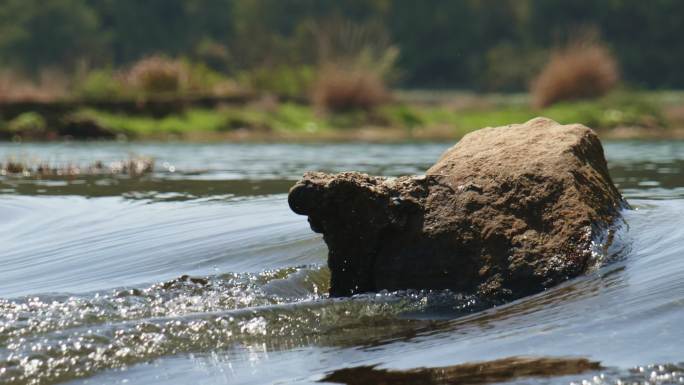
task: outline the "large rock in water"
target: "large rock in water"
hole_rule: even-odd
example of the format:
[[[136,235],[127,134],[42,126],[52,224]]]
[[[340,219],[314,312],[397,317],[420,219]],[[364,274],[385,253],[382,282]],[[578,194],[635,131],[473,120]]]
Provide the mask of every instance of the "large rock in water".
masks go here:
[[[626,204],[611,180],[600,141],[592,130],[579,124],[561,125],[546,118],[536,118],[524,124],[482,129],[467,135],[448,151],[422,176],[390,178],[347,172],[334,175],[316,172],[307,173],[290,191],[289,204],[294,212],[308,216],[312,230],[322,233],[328,246],[332,296],[345,296],[368,291],[410,289],[450,289],[461,292],[474,293],[493,299],[512,299],[537,292],[585,272],[592,263],[594,246],[592,242],[606,232]]]

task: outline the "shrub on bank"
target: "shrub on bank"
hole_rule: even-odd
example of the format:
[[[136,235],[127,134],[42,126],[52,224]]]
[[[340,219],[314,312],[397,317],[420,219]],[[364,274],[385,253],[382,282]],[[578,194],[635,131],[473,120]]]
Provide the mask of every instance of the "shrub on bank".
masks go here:
[[[30,77],[14,71],[8,70],[0,71],[0,102],[34,101],[45,102],[50,102],[65,98],[68,94],[69,79],[63,72],[46,69],[41,71],[37,77]]]
[[[184,60],[173,60],[162,57],[156,56],[143,59],[134,64],[127,72],[122,73],[108,69],[98,69],[89,71],[77,82],[74,90],[75,95],[89,100],[98,100],[122,97],[170,95],[179,95],[193,93],[204,95],[224,95],[235,94],[239,92],[239,88],[236,82],[201,63],[196,63]]]
[[[618,66],[616,60],[605,46],[595,41],[581,41],[571,43],[567,46],[552,53],[550,60],[532,84],[531,91],[534,107],[546,107],[560,101],[577,99],[598,97],[606,94],[617,85],[619,78]]]
[[[184,59],[181,63],[185,68],[187,72],[187,84],[184,91],[186,92],[204,95],[221,96],[238,94],[242,93],[242,89],[235,80],[218,71],[214,70],[204,63],[192,61]]]
[[[103,100],[120,97],[126,95],[126,90],[122,81],[112,70],[107,69],[91,70],[79,81],[76,84],[74,93],[79,97],[92,100]]]
[[[495,46],[488,50],[485,56],[484,70],[478,82],[482,84],[483,88],[488,91],[505,92],[518,92],[526,89],[533,78],[538,74],[545,63],[547,56],[547,52],[541,49],[536,49],[526,48],[507,42]]]
[[[19,137],[25,139],[42,139],[46,137],[48,133],[48,129],[46,120],[40,113],[30,111],[32,112],[26,112],[19,115],[8,122],[5,127],[6,135],[4,136],[13,137]]]
[[[312,102],[318,107],[329,110],[338,111],[357,109],[370,110],[390,100],[390,93],[381,75],[373,71],[360,68],[346,68],[334,65],[327,65],[319,70],[317,77],[312,90]]]
[[[297,66],[282,65],[274,67],[262,67],[243,72],[239,76],[239,81],[246,87],[254,91],[274,94],[278,96],[295,97],[305,97],[311,87],[314,76],[314,70],[309,66]]]
[[[371,110],[391,100],[391,93],[387,83],[396,76],[395,65],[400,51],[391,42],[389,34],[380,23],[368,22],[359,24],[337,19],[333,19],[328,22],[317,26],[316,31],[318,42],[318,63],[316,76],[312,85],[311,96],[312,103],[320,110],[336,111],[361,110]]]
[[[127,74],[127,79],[129,84],[139,91],[145,94],[169,94],[178,93],[186,89],[189,84],[190,77],[187,66],[181,61],[155,55],[144,58],[135,63],[130,69]]]

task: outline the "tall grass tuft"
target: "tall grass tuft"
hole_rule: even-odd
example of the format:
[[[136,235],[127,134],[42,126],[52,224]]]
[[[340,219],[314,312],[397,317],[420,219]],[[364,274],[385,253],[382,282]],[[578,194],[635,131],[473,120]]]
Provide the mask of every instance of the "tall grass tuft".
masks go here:
[[[314,104],[320,108],[337,111],[358,109],[369,110],[386,102],[390,99],[390,93],[383,79],[375,72],[362,69],[354,69],[332,64],[328,64],[319,68],[316,80],[313,87],[312,96]]]
[[[619,80],[619,74],[618,65],[615,59],[607,48],[595,39],[582,39],[570,43],[566,46],[553,52],[549,61],[531,85],[531,91],[534,107],[546,107],[560,101],[585,98],[594,98],[604,95],[616,86]]]
[[[311,93],[312,101],[317,108],[324,110],[350,110],[357,109],[370,110],[390,100],[392,95],[387,84],[394,74],[398,49],[391,44],[387,34],[379,24],[355,24],[343,21],[332,21],[317,29],[319,62]]]
[[[181,61],[167,58],[163,56],[153,55],[144,58],[135,63],[128,72],[127,77],[128,83],[139,91],[145,94],[172,94],[181,92],[188,87],[190,77],[188,67]]]
[[[64,73],[56,70],[45,69],[40,72],[37,78],[30,78],[11,70],[5,70],[0,72],[0,102],[15,102],[19,101],[44,102],[49,102],[65,98],[69,93],[69,79]]]

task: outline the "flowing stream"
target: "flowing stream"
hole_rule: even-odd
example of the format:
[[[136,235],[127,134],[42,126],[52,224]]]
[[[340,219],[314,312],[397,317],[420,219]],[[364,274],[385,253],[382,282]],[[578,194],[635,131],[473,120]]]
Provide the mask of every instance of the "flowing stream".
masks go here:
[[[286,199],[288,188],[307,170],[339,171],[357,170],[380,175],[421,174],[450,144],[304,144],[68,143],[0,144],[0,160],[61,166],[116,162],[136,155],[155,159],[154,171],[141,177],[118,175],[73,175],[66,177],[0,176],[0,384],[314,384],[339,369],[370,366],[390,370],[439,367],[517,357],[585,358],[600,363],[601,368],[575,374],[557,373],[504,380],[512,383],[541,384],[684,384],[684,355],[684,142],[629,141],[604,143],[612,177],[634,209],[625,213],[626,227],[608,252],[612,262],[598,270],[542,293],[494,309],[458,293],[409,291],[360,295],[345,299],[327,298],[326,248],[320,236],[310,231],[306,218],[290,212]]]

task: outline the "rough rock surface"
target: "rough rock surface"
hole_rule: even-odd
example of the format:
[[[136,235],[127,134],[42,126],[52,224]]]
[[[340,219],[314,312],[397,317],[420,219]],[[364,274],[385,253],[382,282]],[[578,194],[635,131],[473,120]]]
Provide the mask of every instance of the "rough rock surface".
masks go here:
[[[342,296],[371,291],[409,289],[447,289],[477,294],[494,299],[511,299],[534,293],[585,272],[593,262],[593,241],[606,232],[626,204],[609,176],[602,146],[596,134],[583,125],[561,125],[546,118],[537,118],[523,124],[482,129],[467,135],[445,153],[423,176],[394,178],[376,177],[354,172],[347,172],[334,175],[316,172],[307,173],[290,191],[289,204],[294,212],[308,216],[312,230],[323,234],[329,249],[328,264],[331,270],[331,296]]]

